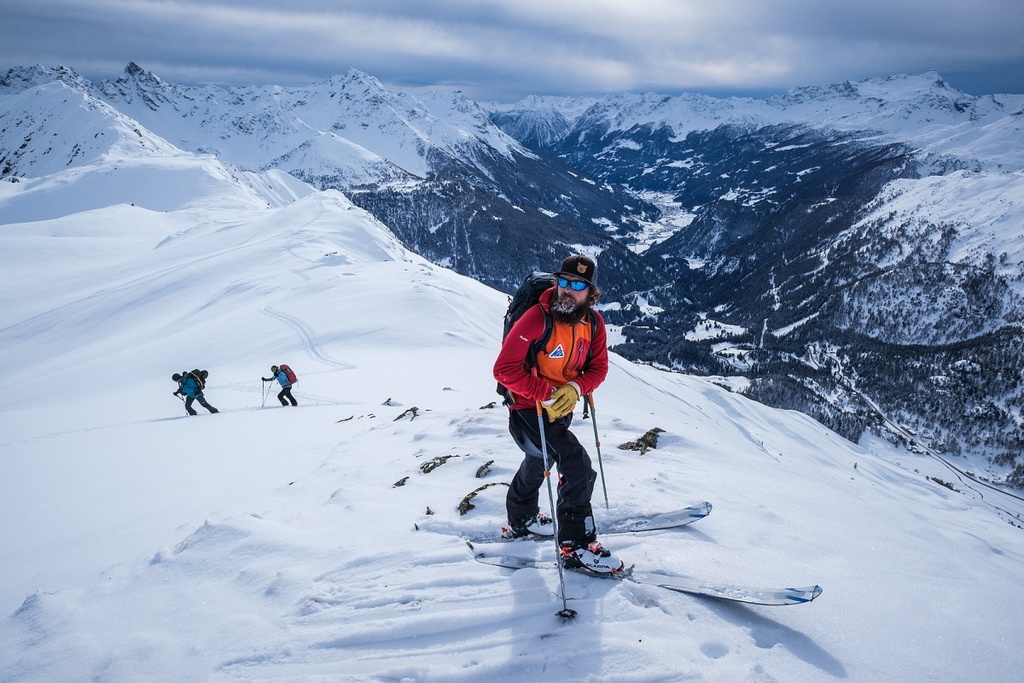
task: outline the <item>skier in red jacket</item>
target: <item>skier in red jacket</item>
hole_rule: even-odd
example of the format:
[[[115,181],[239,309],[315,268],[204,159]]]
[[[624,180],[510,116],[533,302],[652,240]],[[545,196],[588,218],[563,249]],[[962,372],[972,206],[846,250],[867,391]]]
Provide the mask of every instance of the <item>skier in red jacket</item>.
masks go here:
[[[539,512],[539,490],[544,481],[545,468],[541,439],[545,439],[548,456],[559,466],[557,517],[562,566],[607,573],[620,570],[623,564],[598,542],[591,502],[596,476],[587,451],[569,429],[577,400],[593,391],[604,381],[608,370],[607,336],[603,319],[593,307],[601,295],[596,283],[596,263],[586,256],[573,255],[566,258],[555,275],[555,286],[541,294],[539,303],[526,311],[510,330],[494,363],[493,377],[509,391],[509,432],[525,456],[505,498],[509,524],[503,535],[510,539],[532,533],[551,534],[551,521]],[[534,343],[542,341],[549,321],[551,335],[532,359]],[[537,403],[541,402],[546,420],[542,434],[537,414]]]

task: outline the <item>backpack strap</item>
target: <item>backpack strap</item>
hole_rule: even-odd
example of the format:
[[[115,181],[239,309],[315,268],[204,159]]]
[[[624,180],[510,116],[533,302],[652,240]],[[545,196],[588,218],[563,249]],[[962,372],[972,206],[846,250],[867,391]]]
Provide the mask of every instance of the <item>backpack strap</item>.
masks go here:
[[[591,342],[588,348],[588,352],[586,361],[584,365],[584,369],[588,367],[593,355],[593,343],[596,337],[597,323],[597,318],[592,308],[588,313],[588,316],[590,320],[591,334]]]
[[[541,310],[544,322],[544,328],[541,335],[530,344],[526,360],[531,371],[535,371],[538,366],[537,359],[540,353],[546,346],[550,339],[553,332],[553,316],[541,306]],[[503,405],[511,405],[515,402],[512,393],[505,387],[499,383],[497,385],[498,393],[504,397]],[[591,310],[588,314],[591,331],[591,342],[596,338],[597,318]],[[591,343],[584,366],[585,369],[589,364],[593,353],[593,344]],[[534,306],[540,306],[539,302]]]
[[[540,337],[531,343],[528,354],[527,359],[530,369],[533,370],[537,368],[537,358],[539,354],[546,346],[551,337],[553,330],[553,319],[552,315],[541,307],[544,323],[544,328]]]
[[[551,337],[553,330],[553,316],[542,308],[544,320],[544,329],[541,336],[530,345],[527,360],[531,371],[535,371],[538,367],[537,358],[539,354],[546,346]],[[596,337],[597,319],[591,310],[588,314],[591,331],[591,342],[583,368],[588,367],[593,354],[593,341]],[[505,405],[512,405],[514,401],[510,391],[498,384],[504,391]]]
[[[186,374],[193,379],[198,393],[205,389],[205,381],[206,377],[203,375],[208,375],[204,370],[194,369]]]
[[[533,305],[540,307],[544,323],[544,328],[540,337],[532,342],[529,347],[526,358],[527,364],[531,371],[536,371],[538,366],[537,358],[542,349],[543,350],[550,339],[553,329],[553,319],[549,312],[545,311],[544,308],[538,303]],[[509,406],[513,405],[515,401],[511,392],[499,382],[497,386],[498,393],[504,397],[503,404]]]

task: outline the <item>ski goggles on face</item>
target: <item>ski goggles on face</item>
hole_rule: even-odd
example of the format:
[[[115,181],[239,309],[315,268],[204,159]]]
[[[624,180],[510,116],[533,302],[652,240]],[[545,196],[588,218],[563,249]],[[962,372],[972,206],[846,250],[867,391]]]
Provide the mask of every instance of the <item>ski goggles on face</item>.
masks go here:
[[[579,280],[569,280],[563,277],[557,277],[557,283],[560,288],[568,288],[578,292],[585,290],[589,286],[587,282]]]

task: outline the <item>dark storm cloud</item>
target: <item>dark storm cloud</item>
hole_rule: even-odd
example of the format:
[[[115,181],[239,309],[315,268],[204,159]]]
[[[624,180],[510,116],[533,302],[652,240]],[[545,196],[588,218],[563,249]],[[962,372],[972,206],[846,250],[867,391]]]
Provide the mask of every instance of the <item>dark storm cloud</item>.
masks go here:
[[[307,84],[355,67],[399,89],[431,85],[458,88],[479,99],[517,99],[528,94],[593,94],[634,90],[768,93],[797,86],[934,70],[967,92],[1024,92],[1024,43],[1018,35],[1024,23],[1024,3],[1019,0],[978,0],[968,3],[945,0],[864,0],[859,3],[834,3],[817,0],[629,0],[379,0],[371,1],[253,0],[0,0],[0,66],[65,64],[92,78],[112,78],[131,60],[172,82]]]

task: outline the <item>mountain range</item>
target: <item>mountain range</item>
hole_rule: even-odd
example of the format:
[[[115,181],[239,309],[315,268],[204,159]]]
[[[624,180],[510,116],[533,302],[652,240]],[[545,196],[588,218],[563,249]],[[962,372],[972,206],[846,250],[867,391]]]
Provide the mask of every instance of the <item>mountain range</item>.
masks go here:
[[[440,265],[510,293],[529,270],[553,268],[569,251],[584,251],[598,258],[604,312],[618,353],[659,368],[718,376],[724,385],[770,405],[804,411],[854,442],[873,432],[923,452],[957,459],[983,479],[1024,486],[1024,390],[1021,385],[1024,298],[1024,176],[1023,95],[967,96],[931,73],[802,88],[768,99],[623,94],[598,98],[531,98],[515,104],[476,103],[457,93],[400,93],[355,70],[306,87],[173,85],[133,63],[115,81],[89,82],[69,67],[15,67],[0,75],[0,224],[24,223],[121,203],[164,212],[185,209],[197,196],[192,187],[225,211],[252,206],[282,206],[314,190],[336,189],[387,226],[407,248]],[[170,159],[183,182],[163,183],[149,169]]]

